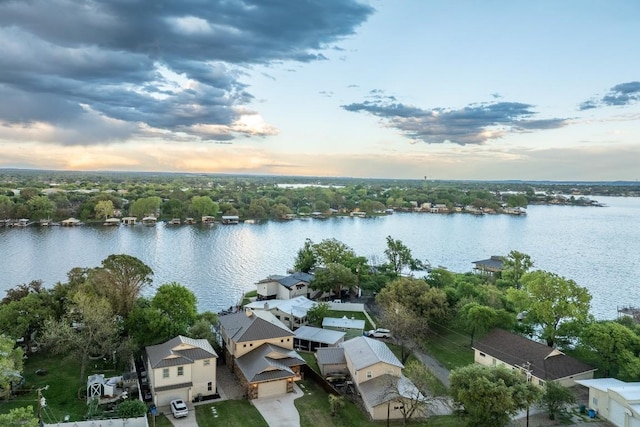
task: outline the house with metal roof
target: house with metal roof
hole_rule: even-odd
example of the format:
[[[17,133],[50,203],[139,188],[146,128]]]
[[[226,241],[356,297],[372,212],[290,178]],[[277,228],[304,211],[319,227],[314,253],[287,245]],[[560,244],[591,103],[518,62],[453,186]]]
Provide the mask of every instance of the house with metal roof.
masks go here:
[[[305,363],[303,358],[298,355],[293,349],[294,333],[280,321],[270,311],[255,311],[247,308],[242,312],[224,315],[219,318],[220,329],[227,366],[235,373],[249,399],[268,397],[293,392],[293,382],[302,378],[302,367]]]
[[[315,354],[321,374],[324,376],[332,372],[349,373],[344,352],[344,348],[340,347],[324,347],[317,349]]]
[[[280,275],[271,275],[264,279],[257,282],[257,300],[286,299],[291,299],[301,295],[311,299],[311,294],[310,283],[314,276],[312,274],[301,272],[295,272],[286,276]]]
[[[326,317],[323,319],[322,326],[325,329],[327,329],[344,332],[346,333],[345,340],[348,340],[352,338],[358,337],[363,335],[365,326],[365,320],[359,319],[350,319],[345,316],[341,318],[334,318]]]
[[[193,339],[179,335],[164,343],[145,347],[145,364],[154,403],[158,406],[169,405],[170,401],[176,399],[182,399],[186,402],[190,402],[200,397],[204,397],[216,394],[216,364],[218,355],[206,339]]]
[[[640,382],[624,382],[620,380],[612,378],[599,378],[601,379],[578,380],[575,382],[589,389],[588,408],[600,417],[609,421],[614,425],[618,427],[640,427]]]
[[[531,382],[541,386],[547,381],[554,381],[564,386],[569,387],[575,385],[577,380],[592,379],[596,369],[566,354],[559,350],[502,329],[496,328],[491,331],[484,337],[473,345],[475,362],[483,365],[492,366],[503,365],[509,368],[518,369],[530,376]]]
[[[320,348],[325,347],[336,347],[344,341],[346,333],[344,332],[308,326],[303,326],[294,331],[294,348],[307,351],[315,351]]]
[[[404,366],[400,361],[383,341],[362,336],[344,342],[340,346],[344,351],[344,356],[348,370],[355,386],[361,396],[366,410],[373,420],[396,419],[404,418],[405,405],[414,404],[418,405],[425,402],[425,398],[408,378],[404,377],[402,373]],[[415,416],[424,416],[424,406],[420,406],[416,411]]]

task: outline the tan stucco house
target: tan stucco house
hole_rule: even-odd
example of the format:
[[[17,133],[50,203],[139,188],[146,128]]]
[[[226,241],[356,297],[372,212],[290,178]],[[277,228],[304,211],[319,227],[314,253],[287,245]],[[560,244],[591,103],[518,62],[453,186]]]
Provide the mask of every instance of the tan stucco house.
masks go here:
[[[525,374],[530,374],[532,384],[543,386],[546,381],[554,381],[566,387],[574,386],[577,380],[592,379],[596,369],[584,363],[565,354],[559,350],[502,329],[496,328],[473,345],[474,353],[474,361],[479,364],[490,366],[502,365],[509,368],[521,370]]]
[[[166,342],[158,345],[149,346],[145,348],[145,363],[154,403],[158,406],[168,405],[173,399],[182,399],[186,402],[190,402],[200,397],[216,394],[216,364],[218,355],[206,339],[194,339],[182,336],[178,336]]]
[[[629,383],[613,378],[599,378],[601,379],[579,380],[575,382],[589,388],[589,393],[588,408],[594,411],[599,417],[607,420],[617,427],[640,427],[640,382],[633,382]]]
[[[302,366],[305,365],[304,359],[293,350],[294,336],[293,332],[268,311],[254,311],[248,308],[238,313],[224,315],[219,318],[220,330],[226,363],[238,378],[248,398],[253,399],[273,396],[293,392],[293,382],[302,378]]]

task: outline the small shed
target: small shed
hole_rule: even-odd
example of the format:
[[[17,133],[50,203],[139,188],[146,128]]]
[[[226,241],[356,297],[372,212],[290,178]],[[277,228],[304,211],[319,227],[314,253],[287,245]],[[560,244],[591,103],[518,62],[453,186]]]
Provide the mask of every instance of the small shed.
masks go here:
[[[238,224],[239,222],[239,216],[235,215],[223,215],[222,218],[222,223],[225,224]]]
[[[87,401],[90,401],[95,398],[98,399],[102,398],[104,396],[111,396],[115,394],[115,390],[117,385],[118,377],[109,378],[105,378],[104,374],[95,374],[88,377],[87,386]]]

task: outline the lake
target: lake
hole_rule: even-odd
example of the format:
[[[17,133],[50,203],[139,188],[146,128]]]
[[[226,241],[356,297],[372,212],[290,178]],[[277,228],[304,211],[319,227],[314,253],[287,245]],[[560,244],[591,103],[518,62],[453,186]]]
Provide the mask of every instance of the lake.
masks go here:
[[[328,238],[336,238],[353,248],[357,254],[383,263],[387,235],[400,240],[411,249],[415,257],[456,272],[472,271],[474,261],[516,250],[529,254],[538,268],[559,274],[589,289],[593,297],[592,312],[598,319],[616,318],[618,306],[640,305],[640,198],[597,197],[606,207],[529,206],[527,216],[453,214],[401,213],[375,218],[334,218],[323,220],[300,220],[233,225],[170,225],[160,223],[154,227],[136,226],[107,227],[103,226],[0,228],[0,291],[40,278],[47,287],[66,280],[67,273],[74,267],[95,267],[110,254],[125,253],[139,258],[154,270],[154,286],[176,281],[191,289],[197,297],[200,310],[218,311],[237,303],[245,291],[255,289],[255,283],[271,274],[284,274],[292,266],[297,252],[308,237],[315,243]]]

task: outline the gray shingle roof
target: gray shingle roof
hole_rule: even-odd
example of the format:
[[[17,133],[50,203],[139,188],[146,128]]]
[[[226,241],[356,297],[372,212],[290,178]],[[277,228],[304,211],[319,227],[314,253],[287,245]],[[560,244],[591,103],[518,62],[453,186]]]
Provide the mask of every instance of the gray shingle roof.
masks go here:
[[[318,348],[316,352],[316,357],[319,365],[340,364],[346,364],[344,349],[340,347],[326,347],[324,348]]]
[[[345,350],[345,353],[352,362],[355,369],[358,370],[371,366],[377,363],[382,362],[402,368],[405,366],[398,359],[384,342],[362,336],[347,341],[339,345]]]
[[[238,343],[243,342],[269,339],[287,337],[293,337],[293,332],[285,326],[268,311],[251,311],[251,315],[247,315],[246,312],[241,312],[220,316],[219,321],[221,327],[225,332],[229,338]]]
[[[475,343],[473,348],[513,366],[524,367],[527,362],[531,363],[530,367],[534,376],[544,380],[554,380],[572,376],[596,369],[555,349],[529,339],[501,329],[496,328],[483,338]]]
[[[287,276],[279,275],[271,275],[264,279],[259,281],[258,283],[262,283],[271,282],[275,281],[288,288],[290,288],[299,283],[303,283],[308,285],[314,277],[312,274],[301,272],[295,272]]]
[[[218,355],[206,339],[193,339],[179,335],[164,343],[146,347],[146,352],[150,364],[149,368],[151,369],[181,365],[190,364],[197,360],[209,359],[218,357]]]
[[[263,344],[254,350],[244,355],[236,360],[237,365],[246,379],[250,382],[256,382],[274,379],[291,377],[295,374],[290,367],[304,365],[305,361],[297,352],[271,344]]]
[[[503,262],[504,258],[501,256],[491,256],[489,259],[476,261],[471,263],[476,264],[476,268],[488,268],[494,270],[503,270]]]

